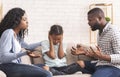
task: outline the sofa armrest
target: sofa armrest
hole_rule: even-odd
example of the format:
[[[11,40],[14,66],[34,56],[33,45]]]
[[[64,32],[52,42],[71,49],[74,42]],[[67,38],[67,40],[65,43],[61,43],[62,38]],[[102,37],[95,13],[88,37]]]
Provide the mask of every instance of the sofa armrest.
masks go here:
[[[37,58],[32,58],[32,63],[35,64],[44,64],[44,60],[43,57],[41,57]],[[37,46],[39,47],[35,48],[35,53],[40,54],[41,54],[41,56],[42,56],[42,52],[41,46]]]
[[[73,45],[74,47],[74,43],[68,43],[67,46],[66,53],[67,63],[68,65],[78,61],[78,56],[74,55],[71,54],[71,49]]]
[[[4,72],[0,70],[0,77],[7,77],[5,73]]]
[[[31,58],[27,55],[21,57],[22,64],[27,64],[31,65]]]
[[[21,57],[21,60],[22,64],[27,64],[31,65],[31,58],[27,55],[25,55]],[[25,51],[24,47],[22,50],[25,52]]]
[[[41,58],[32,58],[27,55],[21,57],[22,64],[29,64],[29,65],[33,64],[37,64],[42,63],[43,65],[44,61],[43,58],[39,57]],[[34,53],[39,54],[41,54],[41,46],[40,46],[36,48],[34,52]],[[24,51],[25,51],[25,49],[21,49]]]

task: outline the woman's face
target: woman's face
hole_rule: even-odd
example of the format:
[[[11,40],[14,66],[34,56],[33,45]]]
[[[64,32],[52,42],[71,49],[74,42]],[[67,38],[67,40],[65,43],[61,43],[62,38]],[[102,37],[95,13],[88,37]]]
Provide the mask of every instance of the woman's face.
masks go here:
[[[28,24],[27,15],[25,13],[22,17],[21,21],[19,25],[20,29],[27,29],[28,28]]]

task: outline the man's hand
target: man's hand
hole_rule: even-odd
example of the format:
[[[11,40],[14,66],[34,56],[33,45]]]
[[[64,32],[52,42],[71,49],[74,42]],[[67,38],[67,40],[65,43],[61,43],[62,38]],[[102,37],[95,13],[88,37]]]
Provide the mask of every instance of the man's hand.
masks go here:
[[[97,50],[94,50],[91,46],[90,49],[92,51],[88,51],[88,49],[85,55],[91,57],[92,57],[96,59],[102,59],[103,54],[101,53],[101,49],[97,46],[96,45]]]
[[[72,47],[71,52],[71,54],[76,55],[83,55],[87,52],[85,51],[84,51],[83,47],[79,45],[78,44],[76,48],[74,47]]]

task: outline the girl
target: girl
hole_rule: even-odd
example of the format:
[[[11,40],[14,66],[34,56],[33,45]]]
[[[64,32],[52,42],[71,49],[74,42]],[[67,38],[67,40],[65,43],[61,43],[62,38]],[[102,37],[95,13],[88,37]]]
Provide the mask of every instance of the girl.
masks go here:
[[[59,25],[54,25],[52,26],[51,27],[48,35],[49,39],[49,40],[42,41],[41,43],[42,47],[42,51],[43,57],[45,61],[45,65],[50,67],[50,69],[49,69],[52,73],[54,75],[61,75],[72,74],[76,72],[81,70],[81,68],[79,64],[78,63],[74,63],[69,65],[67,65],[66,58],[66,47],[63,43],[63,30],[61,26]]]

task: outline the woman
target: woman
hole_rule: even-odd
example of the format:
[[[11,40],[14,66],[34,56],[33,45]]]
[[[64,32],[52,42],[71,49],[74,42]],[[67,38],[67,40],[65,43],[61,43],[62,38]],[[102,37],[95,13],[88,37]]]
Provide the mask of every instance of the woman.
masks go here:
[[[23,52],[21,46],[21,40],[24,39],[24,36],[27,31],[28,24],[27,17],[25,13],[25,11],[20,8],[14,8],[12,9],[7,13],[3,19],[0,24],[0,70],[1,70],[6,73],[7,77],[51,77],[51,74],[47,71],[41,68],[42,67],[28,65],[22,64],[21,65],[21,61],[20,57],[25,56],[23,55],[28,55],[32,57],[39,57],[34,55],[33,56],[32,52],[29,51]]]

